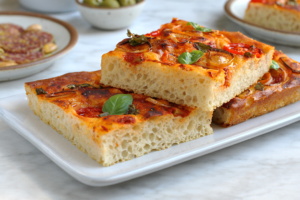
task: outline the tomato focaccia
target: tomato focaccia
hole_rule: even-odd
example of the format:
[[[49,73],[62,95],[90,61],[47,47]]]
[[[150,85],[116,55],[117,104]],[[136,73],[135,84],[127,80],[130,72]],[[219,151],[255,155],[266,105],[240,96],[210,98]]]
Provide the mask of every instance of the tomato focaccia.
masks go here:
[[[182,20],[173,19],[173,22],[162,25],[160,29],[149,34],[143,35],[138,35],[132,34],[128,30],[128,35],[133,37],[125,39],[118,44],[115,50],[103,55],[101,66],[103,76],[101,82],[104,84],[112,86],[163,99],[179,104],[193,107],[197,107],[203,110],[210,111],[228,101],[241,92],[253,84],[267,72],[271,63],[274,47],[262,43],[249,38],[238,32],[230,32],[213,30]]]
[[[211,122],[212,112],[187,107],[168,102],[164,100],[155,99],[142,95],[127,92],[123,90],[106,86],[100,84],[101,75],[101,71],[87,72],[70,73],[54,78],[25,83],[25,87],[29,102],[29,106],[34,112],[38,116],[47,124],[51,125],[54,129],[68,139],[82,151],[86,153],[92,158],[104,166],[109,166],[121,161],[129,160],[135,157],[141,156],[153,150],[161,150],[170,147],[171,145],[189,141],[207,135],[212,134]],[[119,115],[108,115],[102,112],[104,103],[117,94],[131,94],[133,100],[127,113]]]
[[[276,29],[278,30],[287,31],[300,32],[300,0],[252,0],[249,4],[245,14],[245,20],[252,23],[268,28]]]
[[[270,71],[263,76],[262,79],[239,95],[215,110],[213,116],[213,122],[225,127],[231,126],[242,122],[254,117],[259,116],[300,100],[300,63],[293,60],[281,52],[275,51],[273,58],[273,66],[278,66],[270,69]]]

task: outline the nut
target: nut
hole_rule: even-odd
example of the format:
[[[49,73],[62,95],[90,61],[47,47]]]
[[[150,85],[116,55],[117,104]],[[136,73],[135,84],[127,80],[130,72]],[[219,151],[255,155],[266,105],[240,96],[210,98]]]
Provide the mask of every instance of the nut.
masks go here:
[[[42,26],[39,24],[33,24],[29,26],[26,30],[27,31],[41,31],[42,30]]]
[[[13,61],[4,61],[0,62],[0,67],[5,67],[10,66],[17,65],[17,63]]]
[[[47,54],[51,53],[57,49],[57,45],[53,43],[48,43],[44,45],[43,49],[43,53]]]

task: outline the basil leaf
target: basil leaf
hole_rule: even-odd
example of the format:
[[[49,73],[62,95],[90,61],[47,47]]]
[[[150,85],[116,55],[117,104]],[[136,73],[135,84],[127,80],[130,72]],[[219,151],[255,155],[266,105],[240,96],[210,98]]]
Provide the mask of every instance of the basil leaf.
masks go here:
[[[128,113],[128,106],[132,104],[133,98],[130,94],[116,94],[118,95],[111,96],[104,104],[102,110],[103,112],[107,112],[111,115],[120,115]]]
[[[203,52],[198,50],[193,50],[191,53],[187,52],[185,52],[178,57],[178,62],[182,64],[192,64],[196,62],[203,56]]]
[[[280,68],[277,62],[273,60],[272,60],[271,64],[270,69],[273,69],[278,70]]]
[[[191,60],[191,54],[189,52],[185,52],[178,57],[178,62],[182,64],[190,64]]]
[[[207,27],[202,27],[199,25],[193,22],[188,22],[187,25],[192,25],[193,26],[195,30],[205,32],[212,32],[212,29],[206,28]]]

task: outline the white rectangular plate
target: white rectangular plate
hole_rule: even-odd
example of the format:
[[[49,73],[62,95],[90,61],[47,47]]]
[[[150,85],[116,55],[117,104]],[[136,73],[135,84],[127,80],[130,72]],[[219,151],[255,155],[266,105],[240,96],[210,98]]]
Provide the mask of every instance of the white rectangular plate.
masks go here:
[[[104,167],[97,163],[75,147],[66,139],[55,131],[48,125],[44,124],[29,108],[27,99],[25,94],[21,94],[14,96],[0,99],[0,118],[5,122],[13,129],[34,145],[54,162],[68,173],[79,181],[86,184],[94,186],[103,186],[115,184],[160,170],[174,165],[209,153],[269,132],[292,123],[300,119],[300,102],[295,103],[262,116],[247,121],[229,128],[222,128],[213,124],[214,134],[192,141],[173,146],[171,148],[161,151],[156,151],[135,159],[121,163],[108,167]]]

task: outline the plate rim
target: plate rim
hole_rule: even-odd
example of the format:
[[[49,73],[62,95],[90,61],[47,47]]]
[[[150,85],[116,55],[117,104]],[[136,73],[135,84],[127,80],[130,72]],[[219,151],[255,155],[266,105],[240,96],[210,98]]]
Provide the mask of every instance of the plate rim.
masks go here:
[[[259,25],[253,24],[255,23],[248,22],[243,19],[240,18],[233,14],[233,11],[232,13],[231,8],[232,4],[238,1],[242,1],[240,0],[228,0],[224,6],[224,9],[226,13],[227,14],[234,19],[240,22],[256,28],[265,29],[263,30],[270,31],[280,33],[289,34],[297,36],[300,36],[300,32],[299,32],[284,31],[275,29],[267,28]]]
[[[61,25],[65,28],[66,28],[68,32],[70,35],[70,40],[68,44],[61,50],[47,57],[38,60],[33,62],[22,64],[12,66],[2,67],[0,68],[0,72],[3,71],[13,70],[23,68],[29,67],[43,63],[57,58],[61,56],[69,51],[74,47],[78,40],[78,34],[76,29],[70,24],[61,20],[43,14],[19,11],[0,11],[0,16],[6,16],[4,15],[11,16],[27,16],[45,19],[49,20],[53,22]]]

